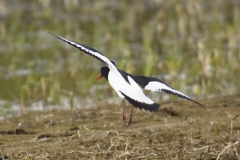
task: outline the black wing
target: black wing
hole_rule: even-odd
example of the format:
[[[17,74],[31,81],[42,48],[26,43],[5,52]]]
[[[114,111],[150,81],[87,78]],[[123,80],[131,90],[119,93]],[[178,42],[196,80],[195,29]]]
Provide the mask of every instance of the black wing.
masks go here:
[[[188,96],[182,93],[181,92],[174,89],[163,82],[157,78],[153,77],[142,76],[138,75],[131,75],[129,74],[134,80],[137,83],[144,89],[154,91],[152,92],[159,91],[174,95],[193,102],[199,105],[203,105],[195,101]]]
[[[111,61],[101,53],[95,49],[79,43],[65,39],[65,38],[55,35],[49,32],[51,34],[61,40],[73,46],[87,54],[93,57],[102,62],[107,66],[110,68],[108,69],[112,69],[116,71],[118,69],[115,66],[114,62]]]
[[[121,93],[129,103],[130,103],[135,107],[140,108],[138,109],[142,109],[153,112],[154,111],[156,111],[160,106],[159,104],[155,103],[149,104],[135,100],[128,96],[122,92],[120,91]]]

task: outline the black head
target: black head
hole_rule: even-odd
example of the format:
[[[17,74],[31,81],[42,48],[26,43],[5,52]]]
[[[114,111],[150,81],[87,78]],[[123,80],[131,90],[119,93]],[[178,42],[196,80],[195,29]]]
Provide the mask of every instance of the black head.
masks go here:
[[[105,77],[107,81],[108,79],[108,75],[110,70],[109,69],[107,66],[105,66],[100,69],[101,74],[95,79],[95,81],[99,80],[101,77]]]
[[[100,71],[102,76],[106,78],[107,81],[108,79],[108,75],[110,70],[109,69],[107,66],[105,66],[101,68]]]

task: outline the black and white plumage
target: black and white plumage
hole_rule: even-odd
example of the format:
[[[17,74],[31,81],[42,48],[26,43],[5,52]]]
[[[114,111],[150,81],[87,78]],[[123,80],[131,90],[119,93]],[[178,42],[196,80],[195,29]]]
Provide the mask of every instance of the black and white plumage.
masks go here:
[[[193,102],[199,105],[201,105],[201,104],[195,101],[188,96],[174,89],[163,82],[157,78],[155,77],[149,77],[138,75],[131,75],[131,76],[143,89],[153,91],[153,92],[158,91],[163,92],[174,95]]]
[[[124,109],[124,98],[135,107],[146,110],[151,111],[156,111],[160,106],[147,97],[143,92],[139,85],[144,89],[154,91],[160,91],[175,95],[182,98],[186,99],[201,105],[201,104],[193,100],[189,97],[182,93],[170,87],[158,79],[154,77],[149,77],[136,75],[132,75],[125,72],[117,69],[113,61],[111,61],[98,51],[92,48],[82,44],[72,41],[66,39],[50,33],[55,36],[59,39],[66,42],[71,45],[77,48],[87,54],[97,59],[106,65],[100,69],[101,74],[95,79],[97,80],[101,78],[101,77],[105,77],[114,90],[117,92],[118,96],[122,98],[122,108],[123,120],[126,120]],[[128,120],[127,127],[131,124],[132,115],[133,107]]]

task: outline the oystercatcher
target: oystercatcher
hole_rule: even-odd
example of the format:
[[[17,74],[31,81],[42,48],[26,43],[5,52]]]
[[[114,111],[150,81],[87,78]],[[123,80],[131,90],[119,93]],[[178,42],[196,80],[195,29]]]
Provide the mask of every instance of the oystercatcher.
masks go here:
[[[66,39],[62,37],[49,33],[61,40],[73,46],[87,54],[95,58],[100,61],[106,65],[100,69],[100,75],[94,80],[97,81],[102,77],[106,78],[106,79],[122,100],[122,117],[125,123],[126,119],[126,115],[124,109],[124,99],[126,99],[129,103],[133,105],[127,121],[127,126],[130,126],[132,121],[132,116],[133,108],[135,107],[149,111],[156,111],[160,106],[147,97],[143,92],[139,85],[144,89],[154,91],[152,92],[158,91],[163,92],[177,96],[191,101],[199,105],[202,105],[195,101],[188,96],[172,88],[157,78],[138,75],[133,75],[117,69],[114,62],[110,60],[98,51],[92,48],[82,44],[72,41]]]

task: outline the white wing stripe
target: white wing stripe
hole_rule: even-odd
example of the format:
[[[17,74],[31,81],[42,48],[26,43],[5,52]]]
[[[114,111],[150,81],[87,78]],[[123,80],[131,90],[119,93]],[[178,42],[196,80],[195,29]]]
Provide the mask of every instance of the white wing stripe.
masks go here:
[[[153,82],[149,82],[148,85],[145,86],[145,88],[146,90],[157,91],[167,90],[179,95],[181,95],[187,98],[191,99],[190,97],[176,90],[171,88],[164,84],[156,81],[151,81]]]
[[[128,92],[127,88],[126,90],[121,90],[120,92],[124,93],[126,95],[132,99],[141,103],[152,104],[154,104],[154,102],[146,96],[143,94],[141,94],[137,93],[139,94],[133,93]]]
[[[126,100],[134,106],[140,109],[142,109],[150,111],[155,111],[160,107],[159,105],[155,103],[149,104],[137,101],[138,100],[131,99],[133,98],[126,95],[122,92],[120,90],[120,93],[124,96]]]
[[[136,82],[129,76],[127,76],[128,80],[129,84],[130,82],[131,87],[135,88],[133,89],[135,90],[139,92],[139,93],[143,93],[144,94],[142,90]]]
[[[101,61],[111,69],[117,72],[118,72],[117,68],[115,66],[110,60],[100,53],[98,52],[94,49],[89,49],[87,46],[83,45],[80,44],[66,39],[62,37],[55,35],[51,33],[51,34],[64,41],[75,47],[88,54]]]

